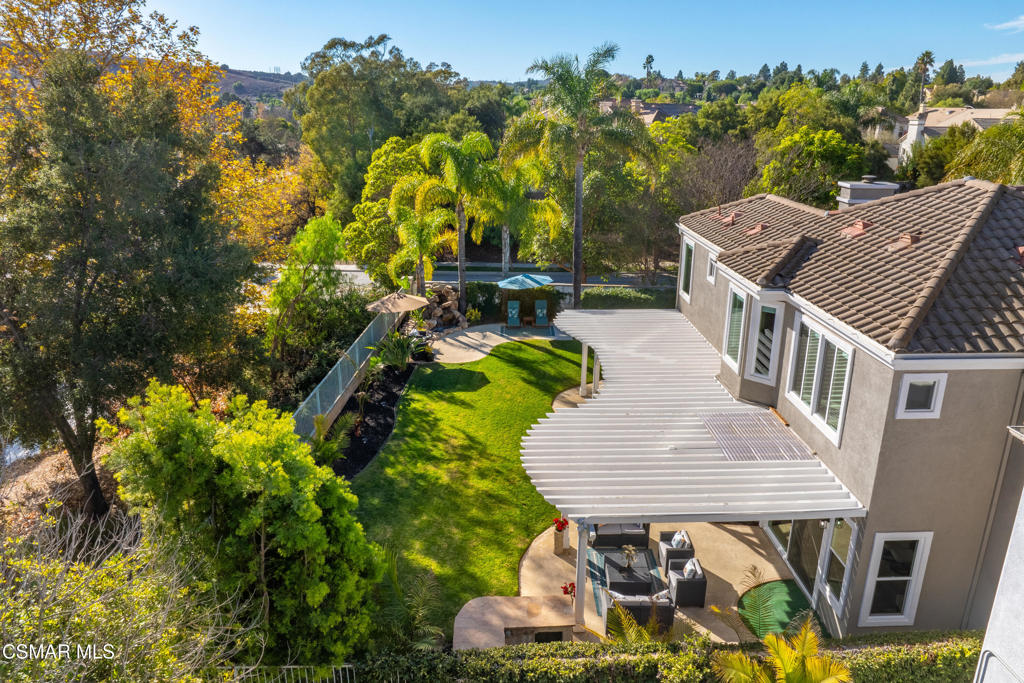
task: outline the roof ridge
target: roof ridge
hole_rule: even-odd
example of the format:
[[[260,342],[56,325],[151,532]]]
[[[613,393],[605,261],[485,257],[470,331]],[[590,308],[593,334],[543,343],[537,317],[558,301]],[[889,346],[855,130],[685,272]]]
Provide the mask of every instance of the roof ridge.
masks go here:
[[[765,286],[789,264],[789,262],[809,244],[813,244],[816,248],[822,242],[807,235],[802,235],[791,242],[789,249],[770,267],[756,280],[756,284],[761,287]]]
[[[724,250],[719,253],[719,258],[758,250],[768,248],[774,248],[786,246],[791,246],[802,239],[802,234],[801,236],[785,239],[768,240],[728,250]]]
[[[948,188],[967,184],[970,182],[965,178],[954,179],[954,180],[887,196],[859,204],[852,205],[828,212],[829,216],[847,214],[858,210],[871,208],[882,204],[905,200],[909,198],[916,197],[944,190]]]
[[[894,350],[904,350],[908,345],[941,291],[958,265],[978,230],[986,221],[1002,195],[1005,188],[1001,185],[996,185],[989,192],[989,198],[972,213],[944,256],[940,261],[917,298],[899,324],[886,346]]]
[[[828,211],[821,209],[784,197],[770,193],[766,193],[765,198],[776,202],[785,205],[811,213],[816,216],[822,217],[828,215]]]

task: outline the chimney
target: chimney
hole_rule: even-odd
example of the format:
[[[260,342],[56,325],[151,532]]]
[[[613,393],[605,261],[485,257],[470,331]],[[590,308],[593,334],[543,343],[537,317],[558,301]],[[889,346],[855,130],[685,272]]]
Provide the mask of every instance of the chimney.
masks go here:
[[[633,113],[638,114],[641,112],[643,104],[642,100],[638,98],[632,98],[630,101],[630,108]]]
[[[840,208],[861,204],[896,194],[900,189],[900,184],[884,181],[878,181],[874,175],[864,175],[860,181],[840,181],[838,185],[840,190],[837,200]]]

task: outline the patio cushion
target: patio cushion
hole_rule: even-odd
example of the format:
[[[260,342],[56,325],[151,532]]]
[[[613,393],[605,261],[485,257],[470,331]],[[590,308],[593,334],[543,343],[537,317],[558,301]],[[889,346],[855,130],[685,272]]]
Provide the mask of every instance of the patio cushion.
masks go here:
[[[684,566],[683,573],[684,578],[689,579],[695,578],[701,573],[696,558],[690,558]]]
[[[683,539],[685,531],[681,530],[676,532],[672,539],[671,544],[672,547],[677,549],[682,547],[688,541]]]

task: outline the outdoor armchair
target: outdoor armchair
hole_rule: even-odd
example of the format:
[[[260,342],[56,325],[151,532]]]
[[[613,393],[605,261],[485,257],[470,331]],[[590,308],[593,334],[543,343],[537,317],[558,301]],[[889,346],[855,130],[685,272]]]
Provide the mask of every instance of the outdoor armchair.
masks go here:
[[[520,302],[517,300],[509,300],[507,303],[507,323],[504,329],[516,328],[521,327],[520,316]]]
[[[707,578],[698,559],[692,558],[698,571],[693,578],[686,578],[684,568],[689,559],[675,559],[670,561],[668,567],[669,590],[673,605],[677,607],[704,607],[706,602]]]
[[[551,332],[551,324],[548,315],[548,301],[545,299],[539,299],[535,301],[535,325],[538,327],[547,327],[550,334]]]
[[[683,537],[683,545],[679,548],[672,547],[671,542],[676,532],[674,531],[664,531],[659,534],[658,553],[660,566],[668,570],[670,560],[679,559],[686,560],[695,557],[695,551],[691,539],[686,531],[682,529]]]

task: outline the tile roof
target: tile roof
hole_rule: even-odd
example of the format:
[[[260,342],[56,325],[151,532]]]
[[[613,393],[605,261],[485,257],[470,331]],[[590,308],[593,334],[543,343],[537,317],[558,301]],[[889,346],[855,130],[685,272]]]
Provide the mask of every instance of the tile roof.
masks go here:
[[[1024,245],[1024,194],[1016,189],[976,180],[959,180],[827,213],[772,195],[760,195],[682,217],[679,223],[720,248],[719,263],[761,287],[785,288],[888,348],[898,351],[931,352],[1024,352],[1024,272],[1018,262],[1017,247]]]

